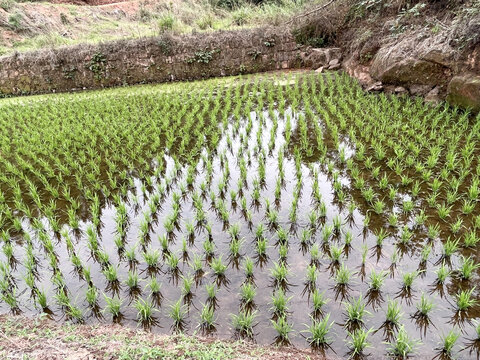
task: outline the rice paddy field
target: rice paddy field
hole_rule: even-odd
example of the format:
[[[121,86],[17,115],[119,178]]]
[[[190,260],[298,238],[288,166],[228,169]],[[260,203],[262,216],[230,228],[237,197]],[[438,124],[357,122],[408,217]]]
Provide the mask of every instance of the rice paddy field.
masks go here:
[[[0,217],[1,237],[0,274],[0,313],[45,314],[59,321],[116,323],[144,327],[155,332],[213,335],[222,338],[247,338],[262,344],[275,343],[313,349],[342,358],[415,357],[477,359],[480,353],[479,303],[480,243],[480,117],[442,105],[433,108],[416,99],[367,94],[347,75],[306,73],[260,75],[82,93],[5,99],[0,102]]]

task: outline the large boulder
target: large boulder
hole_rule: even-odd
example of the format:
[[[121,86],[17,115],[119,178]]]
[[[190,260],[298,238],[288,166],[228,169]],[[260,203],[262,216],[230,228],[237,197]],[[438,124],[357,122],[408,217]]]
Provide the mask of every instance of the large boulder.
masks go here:
[[[382,50],[374,57],[371,68],[370,73],[372,77],[384,83],[403,85],[415,84],[424,85],[432,85],[430,86],[440,85],[445,82],[449,74],[448,68],[440,64],[411,57],[405,58],[393,56],[381,56],[385,54]]]
[[[447,100],[450,104],[459,106],[465,108],[469,108],[476,112],[480,112],[480,76],[476,75],[462,75],[453,77],[448,86]]]
[[[429,36],[421,31],[415,34],[405,34],[403,38],[398,39],[382,46],[372,60],[370,74],[373,78],[387,84],[391,84],[407,86],[414,85],[428,85],[432,87],[439,85],[446,85],[447,79],[451,77],[453,71],[454,59],[454,50],[450,47],[445,39]]]

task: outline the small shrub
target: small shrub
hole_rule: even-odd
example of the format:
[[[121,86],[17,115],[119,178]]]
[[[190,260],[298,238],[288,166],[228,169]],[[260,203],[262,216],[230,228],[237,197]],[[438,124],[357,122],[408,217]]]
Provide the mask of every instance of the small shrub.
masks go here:
[[[165,14],[160,17],[158,21],[158,25],[159,27],[160,33],[163,33],[167,31],[172,31],[176,20],[173,14]]]
[[[23,28],[22,24],[23,20],[23,15],[17,12],[13,14],[11,14],[8,18],[8,25],[15,31],[21,31]]]

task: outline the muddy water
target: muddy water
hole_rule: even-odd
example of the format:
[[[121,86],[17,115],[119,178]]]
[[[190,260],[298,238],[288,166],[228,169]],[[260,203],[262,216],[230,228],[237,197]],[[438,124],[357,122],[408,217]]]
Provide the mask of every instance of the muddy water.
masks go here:
[[[289,231],[289,247],[287,261],[290,271],[287,296],[291,296],[288,320],[293,328],[290,339],[293,346],[308,347],[305,330],[310,322],[312,307],[308,292],[304,293],[306,270],[311,258],[308,249],[302,249],[300,238],[303,229],[311,229],[308,215],[312,210],[313,168],[318,174],[319,189],[327,208],[326,220],[316,222],[312,238],[322,251],[316,287],[329,299],[323,310],[334,322],[331,332],[332,344],[326,353],[347,357],[344,302],[362,297],[369,313],[365,318],[365,328],[374,330],[370,337],[372,347],[367,351],[373,359],[386,355],[388,345],[384,343],[388,339],[383,328],[387,299],[395,299],[401,304],[403,316],[401,321],[411,336],[421,340],[416,355],[433,359],[442,336],[455,326],[461,334],[457,351],[475,337],[472,320],[480,316],[478,312],[469,312],[463,320],[456,316],[453,294],[468,285],[449,278],[445,286],[435,286],[435,274],[442,251],[442,240],[432,241],[433,250],[425,266],[420,268],[420,254],[425,242],[425,235],[414,236],[406,248],[399,248],[400,257],[394,267],[391,256],[404,224],[412,225],[415,212],[409,217],[401,217],[397,230],[391,229],[381,248],[377,247],[374,232],[386,224],[386,217],[371,215],[369,227],[365,227],[364,222],[367,209],[360,207],[349,213],[347,204],[340,204],[333,198],[332,175],[316,154],[301,164],[303,185],[298,204],[296,227],[291,225],[289,215],[297,180],[292,146],[286,147],[284,164],[285,179],[280,202],[276,204],[274,192],[278,174],[278,151],[285,143],[284,133],[287,116],[291,117],[294,143],[298,134],[297,121],[299,114],[286,110],[284,117],[275,112],[278,119],[274,148],[269,153],[267,147],[273,122],[266,110],[261,114],[265,122],[261,144],[267,153],[265,185],[261,189],[260,206],[252,206],[254,181],[257,176],[259,153],[255,136],[259,127],[258,113],[251,112],[253,125],[247,147],[243,152],[245,157],[250,154],[247,176],[248,185],[243,192],[252,215],[251,222],[247,221],[239,203],[235,205],[230,198],[230,190],[238,191],[237,182],[240,176],[240,168],[237,155],[241,147],[240,134],[245,134],[247,121],[243,119],[237,132],[233,121],[229,124],[213,158],[213,177],[202,206],[211,225],[216,257],[221,257],[228,266],[226,273],[227,284],[220,284],[217,299],[215,336],[229,339],[236,335],[231,323],[232,314],[237,314],[241,307],[239,290],[245,279],[242,265],[246,256],[255,259],[255,227],[264,223],[269,244],[267,261],[262,264],[255,261],[254,282],[257,287],[254,307],[257,312],[254,341],[263,344],[273,343],[277,335],[271,324],[271,299],[274,289],[270,271],[274,263],[279,261],[276,230],[269,227],[266,216],[265,199],[269,199],[272,208],[278,211],[278,226]],[[149,210],[148,202],[152,195],[171,181],[149,233],[150,240],[147,249],[162,249],[158,237],[165,234],[164,220],[172,211],[173,193],[180,194],[187,175],[186,167],[176,174],[173,160],[167,157],[166,177],[144,193],[139,181],[135,181],[135,194],[131,192],[128,207],[129,225],[126,240],[126,250],[135,247],[139,263],[136,267],[141,279],[139,297],[147,299],[150,291],[145,287],[150,276],[138,243],[140,222]],[[107,204],[102,212],[102,226],[99,238],[101,247],[108,253],[111,263],[117,266],[119,278],[122,283],[117,295],[123,300],[121,322],[129,326],[137,326],[134,299],[125,284],[130,267],[124,256],[119,255],[114,241],[116,230],[114,205]],[[208,197],[211,190],[218,196],[218,185],[221,181],[223,169],[219,154],[225,154],[230,172],[230,178],[226,188],[224,201],[229,211],[229,224],[239,224],[242,243],[240,266],[229,260],[229,248],[230,236]],[[59,239],[54,250],[59,254],[59,264],[73,302],[85,311],[87,323],[111,322],[112,318],[107,312],[94,316],[85,302],[86,283],[73,269],[64,240]],[[151,329],[155,332],[170,333],[172,322],[168,315],[170,305],[181,297],[182,280],[168,275],[165,259],[161,258],[161,270],[156,276],[161,283],[163,299],[155,314],[158,324]],[[199,331],[200,311],[207,299],[205,284],[215,283],[215,276],[204,259],[205,274],[194,288],[184,331],[190,335]],[[114,295],[101,271],[101,266],[91,255],[86,239],[87,223],[82,223],[80,235],[72,234],[77,254],[91,270],[93,282],[101,294]],[[352,246],[344,249],[342,261],[354,274],[347,290],[341,293],[335,286],[334,269],[328,255],[328,247],[332,245],[343,246],[347,230],[353,234]],[[40,263],[38,287],[47,291],[54,318],[63,319],[62,310],[54,304],[55,289],[50,280],[52,275],[40,243],[34,231],[25,222],[24,227],[31,234]],[[192,202],[193,189],[188,189],[182,198],[180,222],[168,249],[181,257],[182,237],[186,237],[186,223],[194,221],[195,213]],[[180,272],[185,275],[192,274],[190,263],[196,253],[204,258],[202,245],[207,237],[205,228],[196,231],[193,243],[188,246],[188,258],[180,261]],[[18,263],[15,272],[19,289],[21,310],[29,315],[40,312],[31,306],[30,291],[21,280],[25,269]],[[423,323],[412,316],[423,292],[436,304],[428,323]],[[368,296],[368,280],[371,270],[389,272],[379,296]],[[335,154],[330,154],[345,190],[357,203],[361,204],[360,193],[353,188],[345,170],[341,167]],[[342,218],[342,233],[324,244],[322,240],[322,228],[332,224],[336,215]],[[409,296],[402,292],[402,274],[421,269]],[[200,192],[200,184],[208,180],[204,170],[204,163],[200,160],[193,188]],[[478,358],[475,349],[464,349],[458,356],[463,359]],[[347,158],[354,154],[347,137],[341,145],[345,147]],[[22,246],[16,246],[15,257],[20,260],[26,256]],[[361,262],[363,245],[369,249],[364,267]],[[459,257],[455,255],[450,260],[454,269],[459,265]],[[105,300],[100,295],[99,304],[101,310],[105,308]],[[477,271],[471,284],[478,283],[479,275]],[[480,260],[479,252],[471,251],[471,255]],[[9,311],[2,303],[2,312]]]

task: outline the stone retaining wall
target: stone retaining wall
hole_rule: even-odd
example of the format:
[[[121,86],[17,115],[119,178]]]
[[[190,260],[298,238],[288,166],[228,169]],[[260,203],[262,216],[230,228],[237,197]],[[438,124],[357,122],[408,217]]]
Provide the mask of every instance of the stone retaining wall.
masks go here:
[[[95,45],[80,45],[5,56],[0,58],[0,95],[13,95],[71,91],[143,83],[188,80],[299,67],[309,65],[308,49],[297,45],[291,33],[275,28],[253,29],[235,31],[223,31],[182,36],[164,35],[160,37],[120,41]]]

